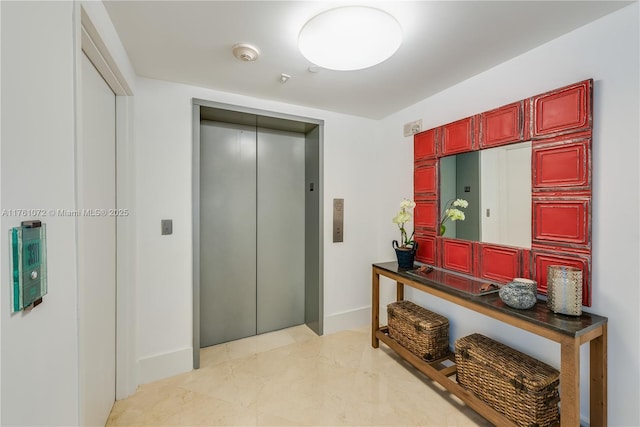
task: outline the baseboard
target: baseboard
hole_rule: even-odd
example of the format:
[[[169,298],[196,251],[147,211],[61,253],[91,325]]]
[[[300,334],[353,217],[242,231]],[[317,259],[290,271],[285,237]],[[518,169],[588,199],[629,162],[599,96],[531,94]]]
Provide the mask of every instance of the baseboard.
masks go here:
[[[193,370],[192,348],[185,348],[176,351],[148,357],[138,360],[138,380],[139,384],[145,384],[179,374]]]
[[[328,334],[338,332],[344,330],[362,327],[370,324],[371,320],[371,307],[369,306],[359,308],[342,312],[329,315],[324,318],[324,323],[323,334]]]

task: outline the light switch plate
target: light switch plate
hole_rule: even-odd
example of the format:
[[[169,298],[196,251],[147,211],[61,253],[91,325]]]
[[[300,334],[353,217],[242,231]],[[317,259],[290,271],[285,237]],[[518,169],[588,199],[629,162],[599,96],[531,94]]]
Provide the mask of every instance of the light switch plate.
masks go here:
[[[162,220],[161,221],[161,235],[171,235],[172,233],[172,220],[170,219],[164,219]]]

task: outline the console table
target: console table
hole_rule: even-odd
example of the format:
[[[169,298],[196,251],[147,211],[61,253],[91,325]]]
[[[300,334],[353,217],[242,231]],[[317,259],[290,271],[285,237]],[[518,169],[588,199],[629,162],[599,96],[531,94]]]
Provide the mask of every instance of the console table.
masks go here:
[[[532,309],[526,310],[512,309],[504,304],[496,293],[477,296],[464,291],[464,286],[449,286],[443,278],[448,276],[447,270],[435,269],[432,277],[419,277],[399,268],[396,262],[374,263],[372,269],[372,347],[378,348],[380,340],[422,372],[457,396],[470,407],[495,425],[506,426],[516,425],[458,384],[452,377],[456,371],[455,365],[445,365],[442,360],[430,363],[424,361],[411,353],[388,336],[386,327],[381,327],[379,320],[380,302],[380,275],[395,280],[397,301],[404,300],[404,285],[408,286],[451,302],[505,323],[546,338],[560,344],[560,381],[561,427],[575,427],[580,425],[580,346],[588,342],[590,346],[590,427],[603,427],[607,426],[607,317],[583,312],[580,318],[556,314],[547,308],[545,302],[540,299]],[[467,278],[472,281],[481,279]]]

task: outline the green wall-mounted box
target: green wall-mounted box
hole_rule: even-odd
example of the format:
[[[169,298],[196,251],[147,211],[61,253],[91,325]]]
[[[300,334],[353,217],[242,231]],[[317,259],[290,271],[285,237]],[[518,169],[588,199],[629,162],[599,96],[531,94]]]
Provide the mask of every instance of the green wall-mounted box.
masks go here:
[[[10,250],[12,274],[11,300],[13,313],[38,305],[42,301],[42,297],[47,293],[47,268],[46,245],[46,225],[38,221],[25,221],[21,226],[10,229]]]

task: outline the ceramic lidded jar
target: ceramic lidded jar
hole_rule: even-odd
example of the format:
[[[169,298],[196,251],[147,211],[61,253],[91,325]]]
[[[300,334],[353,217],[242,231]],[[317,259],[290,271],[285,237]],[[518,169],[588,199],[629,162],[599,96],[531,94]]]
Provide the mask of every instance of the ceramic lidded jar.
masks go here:
[[[502,287],[499,291],[499,295],[503,302],[512,308],[521,309],[527,309],[531,308],[536,304],[537,298],[535,287],[535,281],[533,284],[528,282],[516,281],[515,280]]]

